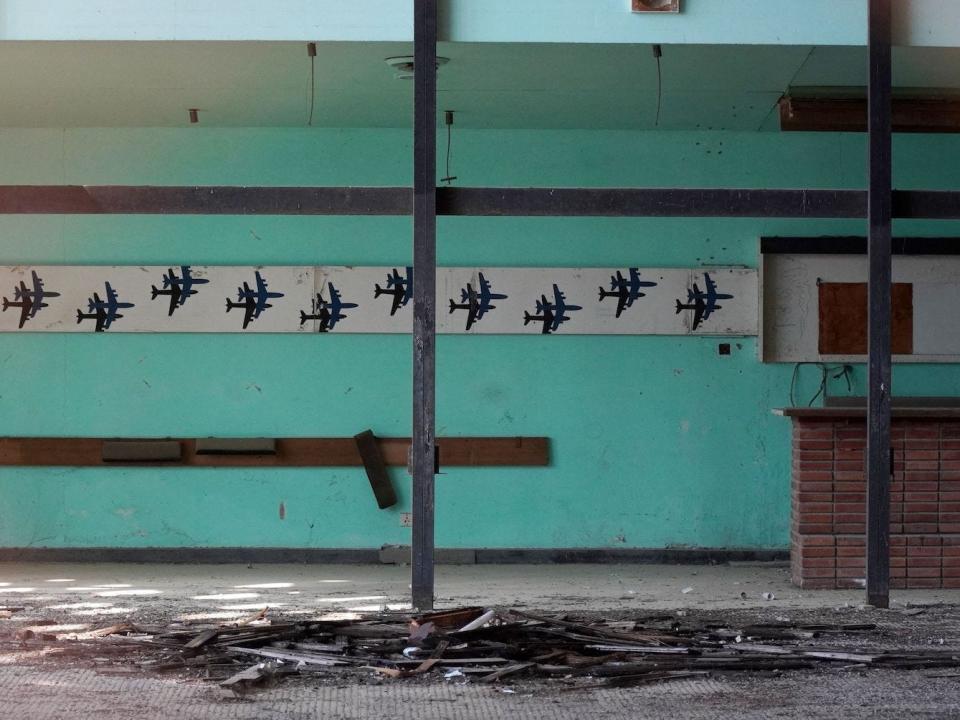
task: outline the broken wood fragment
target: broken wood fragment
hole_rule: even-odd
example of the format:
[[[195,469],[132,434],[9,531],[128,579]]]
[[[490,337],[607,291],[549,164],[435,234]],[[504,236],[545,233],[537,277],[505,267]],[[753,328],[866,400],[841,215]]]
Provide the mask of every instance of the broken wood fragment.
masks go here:
[[[218,637],[220,633],[220,629],[209,629],[202,632],[183,645],[183,648],[187,650],[192,650],[201,648]]]
[[[498,681],[505,677],[521,672],[535,666],[534,662],[523,662],[507,666],[480,678],[480,682],[485,683],[493,683]]]
[[[354,436],[355,443],[379,508],[384,509],[391,507],[397,503],[397,497],[390,478],[388,470],[376,438],[372,430],[366,430]]]

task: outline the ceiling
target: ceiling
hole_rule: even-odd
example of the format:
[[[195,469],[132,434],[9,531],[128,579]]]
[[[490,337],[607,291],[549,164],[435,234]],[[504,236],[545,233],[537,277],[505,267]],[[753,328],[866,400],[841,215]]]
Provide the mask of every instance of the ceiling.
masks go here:
[[[649,45],[442,43],[438,52],[451,59],[439,74],[438,109],[455,109],[457,127],[484,128],[693,129],[776,130],[775,103],[789,87],[865,85],[867,49],[850,47],[680,45],[663,47],[661,114],[657,127],[657,67]],[[0,50],[0,127],[172,127],[188,125],[188,108],[200,108],[201,126],[305,126],[308,118],[310,63],[304,43],[268,42],[85,42],[2,42]],[[412,52],[410,43],[322,43],[316,59],[314,125],[330,127],[407,127],[412,120],[412,82],[395,78],[383,59]],[[899,48],[895,49],[895,86],[960,90],[960,48]]]

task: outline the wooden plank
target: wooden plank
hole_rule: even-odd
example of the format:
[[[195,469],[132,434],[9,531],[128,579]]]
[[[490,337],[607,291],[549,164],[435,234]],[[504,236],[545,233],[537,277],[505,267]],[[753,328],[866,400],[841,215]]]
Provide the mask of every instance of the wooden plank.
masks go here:
[[[868,288],[866,283],[823,282],[818,285],[819,327],[818,352],[824,355],[865,355],[868,351]],[[908,356],[913,353],[913,287],[911,283],[895,283],[892,288],[892,353]]]
[[[180,462],[151,463],[147,462],[103,462],[102,445],[112,439],[88,438],[0,437],[0,466],[71,466],[78,467],[134,465],[138,466],[259,467],[317,467],[362,466],[363,462],[353,438],[280,438],[276,440],[276,453],[272,455],[214,455],[197,453],[195,439],[163,439],[170,442],[179,442],[183,450]],[[445,466],[544,466],[549,464],[549,446],[547,437],[459,437],[438,439]],[[409,444],[409,438],[379,438],[378,443],[386,465],[406,467]]]
[[[276,441],[271,438],[243,438],[235,439],[213,438],[196,439],[195,448],[197,454],[222,455],[271,455],[276,453]]]
[[[868,103],[866,97],[807,97],[785,96],[779,102],[780,127],[782,131],[821,132],[868,132]],[[902,97],[892,100],[892,131],[902,133],[960,133],[960,100],[954,97]]]
[[[814,419],[864,419],[867,413],[866,405],[859,406],[829,407],[796,407],[778,408],[771,411],[776,415],[787,417]],[[916,406],[893,406],[890,411],[893,418],[927,419],[933,420],[942,419],[960,419],[960,408],[948,405],[937,407],[920,405]]]
[[[179,462],[182,454],[182,447],[179,442],[166,440],[110,440],[102,442],[101,451],[101,457],[104,462],[115,463],[134,463]]]
[[[356,445],[379,508],[384,509],[391,507],[397,503],[397,497],[375,436],[370,429],[358,434],[354,438]]]

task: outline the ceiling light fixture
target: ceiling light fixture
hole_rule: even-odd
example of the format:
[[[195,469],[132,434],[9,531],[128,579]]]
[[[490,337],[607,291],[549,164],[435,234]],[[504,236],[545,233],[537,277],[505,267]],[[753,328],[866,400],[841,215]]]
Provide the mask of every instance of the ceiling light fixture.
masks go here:
[[[680,11],[680,0],[633,0],[632,5],[632,10],[637,13],[646,12],[669,12],[676,13]]]
[[[405,80],[412,79],[414,75],[414,56],[397,56],[385,58],[384,62],[395,71],[395,78]],[[449,58],[438,56],[436,61],[437,69],[449,62]]]

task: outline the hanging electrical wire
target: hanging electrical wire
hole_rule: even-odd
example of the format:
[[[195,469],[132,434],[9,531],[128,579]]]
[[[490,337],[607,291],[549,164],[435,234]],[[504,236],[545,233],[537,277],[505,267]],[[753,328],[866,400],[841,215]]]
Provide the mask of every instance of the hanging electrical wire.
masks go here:
[[[309,100],[309,111],[307,125],[312,127],[315,107],[315,65],[317,50],[316,43],[310,42],[307,46],[308,55],[310,60],[310,77]]]
[[[452,127],[454,120],[454,111],[447,110],[444,114],[445,123],[447,132],[446,154],[445,163],[445,175],[441,180],[449,185],[458,178],[455,176],[451,176],[450,168],[451,160],[452,134]]]
[[[820,369],[821,375],[819,386],[817,392],[807,403],[807,407],[812,407],[815,401],[821,397],[826,398],[828,381],[832,379],[845,379],[848,393],[852,392],[852,380],[853,366],[848,364],[832,366],[819,362],[797,362],[794,367],[790,384],[789,395],[791,407],[798,407],[796,391],[801,367],[805,365],[815,365]]]
[[[662,103],[662,77],[661,66],[662,48],[660,44],[654,44],[652,47],[654,57],[656,62],[657,72],[657,102],[656,109],[655,126],[659,126]]]

